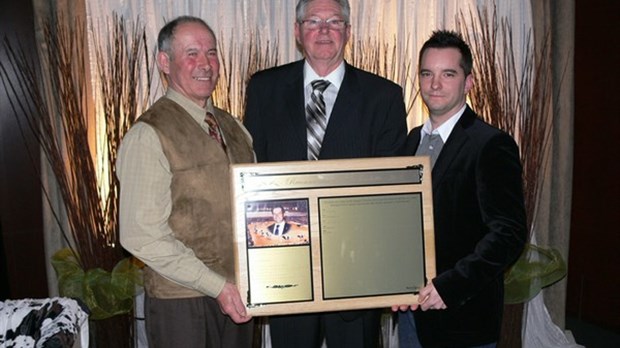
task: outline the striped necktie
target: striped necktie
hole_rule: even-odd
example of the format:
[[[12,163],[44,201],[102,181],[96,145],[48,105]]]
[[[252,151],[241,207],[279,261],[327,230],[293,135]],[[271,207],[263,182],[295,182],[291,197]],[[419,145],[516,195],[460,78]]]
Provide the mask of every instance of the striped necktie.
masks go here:
[[[313,89],[311,93],[310,99],[306,107],[307,134],[308,150],[308,160],[317,160],[319,156],[322,142],[327,124],[326,109],[323,93],[330,83],[328,80],[314,80],[311,84]]]

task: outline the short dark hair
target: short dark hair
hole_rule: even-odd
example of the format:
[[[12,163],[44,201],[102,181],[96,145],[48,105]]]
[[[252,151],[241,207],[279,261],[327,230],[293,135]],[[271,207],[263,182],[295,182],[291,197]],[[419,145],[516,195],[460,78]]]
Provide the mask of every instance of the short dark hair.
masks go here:
[[[444,30],[438,30],[433,32],[431,36],[423,45],[420,51],[419,56],[418,66],[421,66],[421,62],[423,54],[428,48],[457,48],[461,54],[461,60],[460,65],[466,76],[472,73],[473,61],[472,54],[468,44],[465,42],[460,34],[454,31]]]
[[[216,36],[211,28],[205,21],[200,18],[191,16],[180,16],[166,23],[159,32],[158,37],[158,50],[172,55],[172,51],[171,47],[175,32],[179,25],[189,23],[197,23],[203,25],[212,35],[215,41],[216,40]]]
[[[277,205],[273,206],[271,210],[271,211],[273,215],[273,211],[278,208],[280,208],[283,214],[284,212],[285,214],[285,210],[283,206],[281,205]]]

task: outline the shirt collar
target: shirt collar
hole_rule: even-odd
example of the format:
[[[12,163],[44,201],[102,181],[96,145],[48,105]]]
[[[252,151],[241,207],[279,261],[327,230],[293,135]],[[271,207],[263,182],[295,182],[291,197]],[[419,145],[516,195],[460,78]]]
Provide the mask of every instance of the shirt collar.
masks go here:
[[[465,103],[462,108],[436,129],[432,130],[432,127],[430,119],[427,119],[422,128],[422,133],[420,138],[420,142],[424,135],[433,134],[439,134],[444,144],[445,144],[454,127],[459,120],[463,114],[465,110],[467,105]]]
[[[208,98],[206,108],[202,108],[192,101],[178,92],[171,88],[168,88],[165,97],[177,103],[187,112],[199,123],[204,121],[205,116],[206,112],[214,113],[214,108],[211,96]]]
[[[318,75],[306,60],[304,64],[304,88],[311,84],[311,82],[318,79],[328,80],[332,86],[333,84],[338,90],[341,85],[344,78],[345,70],[345,63],[343,60],[337,68],[326,76],[323,77]]]

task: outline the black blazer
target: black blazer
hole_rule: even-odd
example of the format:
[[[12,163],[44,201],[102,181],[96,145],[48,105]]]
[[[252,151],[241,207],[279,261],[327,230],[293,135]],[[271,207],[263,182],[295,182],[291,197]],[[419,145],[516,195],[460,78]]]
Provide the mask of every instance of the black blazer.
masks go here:
[[[407,133],[406,116],[402,88],[390,81],[346,64],[345,73],[324,137],[319,159],[333,159],[389,156],[396,155],[404,143]],[[254,147],[258,162],[307,160],[307,145],[303,75],[304,60],[255,73],[247,86],[247,100],[244,124],[253,137]]]
[[[424,347],[452,347],[480,345],[498,340],[503,306],[503,273],[520,255],[526,241],[527,231],[522,186],[522,171],[517,144],[509,135],[481,121],[469,106],[453,129],[438,158],[432,171],[432,178],[437,277],[432,281],[447,307],[446,310],[415,311],[416,324],[421,342]],[[420,141],[421,126],[409,132],[404,154],[414,155]]]

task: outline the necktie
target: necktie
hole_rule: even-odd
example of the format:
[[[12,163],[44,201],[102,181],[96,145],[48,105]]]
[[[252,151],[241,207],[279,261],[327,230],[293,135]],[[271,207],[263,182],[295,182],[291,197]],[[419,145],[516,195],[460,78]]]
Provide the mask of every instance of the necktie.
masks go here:
[[[208,134],[214,139],[219,142],[222,147],[225,147],[219,126],[218,126],[214,116],[211,112],[207,112],[206,114],[205,121],[207,123],[208,127]]]
[[[430,156],[431,162],[431,168],[433,167],[442,149],[443,145],[443,141],[439,134],[430,134],[432,135],[425,134],[423,138],[421,143],[416,152],[416,156],[426,156],[424,155]]]
[[[278,236],[279,234],[279,225],[275,225],[274,230],[274,235]]]
[[[313,89],[311,93],[310,99],[306,107],[307,132],[308,150],[308,160],[316,160],[318,159],[327,123],[325,102],[323,97],[323,93],[330,83],[328,80],[315,80],[311,83]]]

